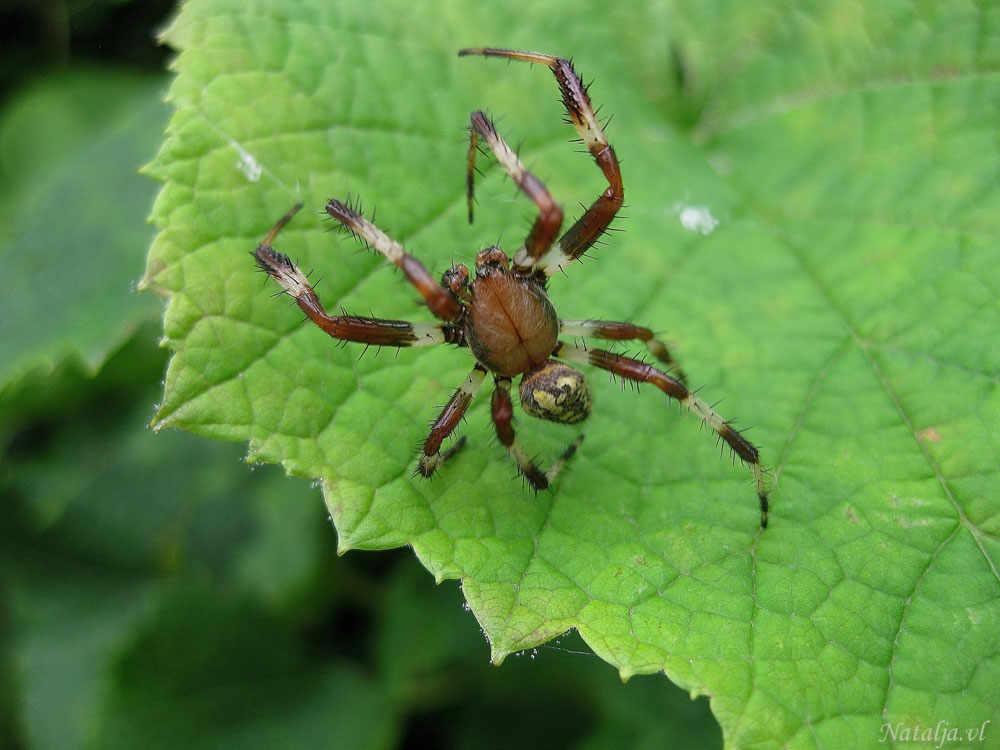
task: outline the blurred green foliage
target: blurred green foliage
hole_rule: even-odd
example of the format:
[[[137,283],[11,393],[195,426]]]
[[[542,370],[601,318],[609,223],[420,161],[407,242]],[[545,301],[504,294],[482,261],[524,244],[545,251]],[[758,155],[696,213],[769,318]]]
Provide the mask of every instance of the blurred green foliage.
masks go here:
[[[169,8],[160,2],[6,3],[0,9],[5,30],[0,125],[0,511],[0,748],[165,747],[342,747],[447,746],[711,747],[722,740],[704,699],[694,702],[662,678],[637,678],[625,685],[572,634],[495,669],[489,662],[489,650],[454,581],[436,586],[409,551],[334,556],[336,540],[318,491],[275,468],[245,466],[242,445],[215,443],[172,430],[155,435],[146,429],[161,393],[167,352],[159,347],[161,302],[133,291],[153,232],[146,221],[157,186],[136,171],[154,155],[169,113],[161,101],[168,82],[159,69],[168,52],[152,42]]]

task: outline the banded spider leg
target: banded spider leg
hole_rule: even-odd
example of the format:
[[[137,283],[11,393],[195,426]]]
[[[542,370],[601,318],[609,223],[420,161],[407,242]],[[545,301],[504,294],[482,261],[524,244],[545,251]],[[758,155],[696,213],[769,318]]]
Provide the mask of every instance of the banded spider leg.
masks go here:
[[[516,466],[519,472],[528,482],[535,491],[546,489],[549,485],[555,479],[583,441],[584,435],[579,435],[564,451],[548,470],[544,471],[534,462],[516,437],[513,427],[513,406],[510,394],[512,380],[508,377],[497,377],[491,403],[491,413],[498,438],[507,450],[509,456]]]
[[[377,346],[392,346],[396,347],[421,346],[452,342],[461,334],[454,326],[382,319],[350,315],[331,316],[326,311],[305,274],[285,255],[273,249],[272,244],[280,231],[301,207],[299,203],[276,223],[253,253],[257,265],[281,286],[284,293],[292,297],[311,321],[334,338]],[[412,272],[421,282],[420,269],[429,278],[429,274],[415,258],[405,256],[420,268]]]
[[[460,325],[423,323],[349,315],[329,316],[305,275],[287,256],[273,249],[272,244],[280,231],[300,208],[301,204],[294,207],[273,226],[254,253],[257,265],[279,284],[284,292],[292,297],[313,323],[336,339],[376,346],[407,347],[450,343],[461,345],[464,341],[464,333]],[[343,223],[350,231],[380,252],[401,269],[425,299],[436,316],[450,322],[460,320],[463,309],[451,290],[437,284],[423,265],[371,222],[345,203],[331,200],[326,208],[328,212]],[[417,471],[427,477],[461,445],[441,454],[441,443],[454,431],[482,383],[487,370],[478,364],[452,397],[435,421],[425,442]],[[458,271],[454,268],[444,274],[447,280]]]
[[[656,337],[651,329],[624,322],[597,320],[560,320],[560,333],[578,337],[590,337],[615,341],[637,340],[643,342],[651,354],[667,366],[682,383],[686,383],[687,377],[664,343]]]
[[[560,271],[594,245],[607,230],[623,204],[624,188],[618,160],[595,113],[587,91],[569,60],[540,53],[488,48],[470,48],[459,51],[459,56],[472,55],[503,58],[545,65],[551,69],[558,83],[569,120],[608,181],[608,187],[575,222],[553,246],[553,240],[562,223],[562,211],[552,200],[544,186],[525,169],[509,146],[498,136],[492,124],[482,112],[473,112],[467,179],[468,193],[471,219],[472,189],[477,133],[484,138],[500,162],[523,191],[538,204],[540,213],[525,243],[513,256],[515,272],[524,273],[539,270],[550,276]]]
[[[769,508],[768,493],[758,449],[748,441],[729,423],[681,382],[655,367],[635,359],[599,349],[588,349],[559,342],[552,356],[567,361],[592,365],[610,372],[624,379],[637,383],[651,383],[695,415],[717,433],[739,459],[750,468],[759,500],[761,523],[762,528],[767,526]]]

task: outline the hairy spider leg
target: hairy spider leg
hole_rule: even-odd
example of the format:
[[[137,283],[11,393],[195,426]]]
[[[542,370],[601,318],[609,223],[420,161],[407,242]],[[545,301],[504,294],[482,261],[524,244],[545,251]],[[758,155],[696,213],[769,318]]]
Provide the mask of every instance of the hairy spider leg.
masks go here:
[[[280,232],[303,207],[304,203],[300,202],[292,206],[274,225],[268,232],[260,244],[262,246],[270,247]]]
[[[332,316],[327,313],[318,296],[305,275],[287,256],[274,250],[271,246],[278,233],[301,206],[300,204],[283,216],[269,232],[253,254],[258,266],[280,285],[285,293],[293,297],[298,305],[315,324],[334,338],[377,346],[422,346],[445,343],[456,343],[461,340],[461,331],[453,326],[427,323],[414,323],[398,320],[389,320],[349,315]]]
[[[349,205],[338,200],[331,199],[326,206],[327,213],[340,222],[350,233],[374,248],[403,271],[407,278],[426,301],[432,313],[438,318],[447,322],[456,322],[461,318],[464,308],[452,291],[441,286],[418,259],[406,252],[401,244],[387,235],[373,223]]]
[[[517,253],[533,258],[541,257],[552,245],[562,225],[563,212],[541,181],[526,169],[516,154],[496,131],[494,124],[483,111],[474,111],[470,117],[470,142],[467,166],[467,195],[469,222],[473,217],[475,154],[478,150],[478,137],[482,137],[493,152],[497,159],[518,186],[538,207],[539,213],[522,247]]]
[[[442,462],[452,455],[459,446],[458,444],[444,453],[439,452],[443,441],[454,432],[463,418],[466,411],[478,392],[487,373],[486,367],[477,363],[464,381],[456,390],[431,426],[431,430],[425,441],[416,473],[429,478]]]
[[[759,500],[762,529],[767,527],[769,508],[768,494],[763,468],[760,462],[758,449],[748,441],[728,422],[678,380],[652,366],[637,360],[599,349],[587,349],[559,342],[552,356],[569,361],[596,366],[632,382],[653,384],[671,398],[676,399],[684,407],[702,419],[707,424],[725,441],[739,459],[750,467]]]
[[[472,55],[503,58],[545,65],[551,69],[558,83],[569,119],[606,178],[609,186],[576,221],[555,245],[539,256],[532,255],[526,245],[513,256],[517,270],[540,269],[550,277],[578,258],[604,234],[622,206],[624,198],[623,182],[617,157],[609,143],[594,110],[587,91],[569,61],[563,58],[539,53],[491,48],[470,48],[459,51],[459,56]]]
[[[491,412],[498,439],[506,447],[508,455],[515,464],[518,470],[528,481],[536,491],[546,489],[561,471],[569,459],[574,454],[584,438],[582,434],[577,437],[547,471],[542,471],[533,461],[516,438],[513,426],[513,405],[510,395],[511,379],[506,377],[497,377],[491,403]]]
[[[664,343],[656,337],[651,329],[624,322],[597,320],[560,320],[560,333],[572,336],[618,341],[635,340],[642,341],[653,356],[666,365],[676,378],[683,383],[687,382],[687,377]]]

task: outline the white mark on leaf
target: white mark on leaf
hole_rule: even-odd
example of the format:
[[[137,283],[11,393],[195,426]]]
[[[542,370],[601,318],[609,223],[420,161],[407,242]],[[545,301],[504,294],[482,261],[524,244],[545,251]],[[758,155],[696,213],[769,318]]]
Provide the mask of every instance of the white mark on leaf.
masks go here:
[[[250,182],[257,183],[262,175],[263,168],[254,156],[233,139],[229,139],[230,145],[236,150],[239,155],[239,159],[235,165],[244,175]]]
[[[677,214],[683,228],[689,231],[698,232],[705,236],[712,233],[718,225],[719,221],[707,206],[695,206],[682,203],[675,203],[673,211]]]

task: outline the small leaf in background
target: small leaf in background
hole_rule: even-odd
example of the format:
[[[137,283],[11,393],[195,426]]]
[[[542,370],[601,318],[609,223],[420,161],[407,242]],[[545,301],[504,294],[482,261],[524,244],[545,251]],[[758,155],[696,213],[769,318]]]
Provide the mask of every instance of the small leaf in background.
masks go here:
[[[156,191],[137,169],[155,150],[168,115],[162,101],[165,81],[160,77],[83,69],[42,78],[6,108],[0,124],[0,254],[5,270],[0,276],[0,387],[46,374],[68,357],[92,372],[135,332],[135,327],[154,316],[155,305],[133,291],[142,266],[136,262],[135,249],[147,244],[153,232],[143,222]]]
[[[149,624],[119,663],[104,713],[101,748],[249,747],[389,747],[397,732],[393,718],[386,715],[385,697],[379,693],[379,684],[346,661],[312,664],[290,623],[263,612],[239,598],[220,596],[218,591],[186,588],[163,600],[161,610],[152,614]]]
[[[178,431],[156,437],[146,427],[157,388],[155,380],[129,382],[128,372],[145,374],[149,360],[163,368],[163,358],[150,336],[139,336],[105,363],[98,375],[82,383],[50,384],[57,392],[75,392],[75,398],[36,415],[32,430],[18,434],[4,453],[4,472],[0,474],[2,587],[11,639],[5,641],[16,678],[23,735],[32,748],[82,747],[99,714],[112,662],[156,608],[171,587],[206,582],[274,610],[295,610],[313,586],[316,565],[323,559],[323,513],[318,501],[287,504],[288,480],[277,470],[250,472],[241,461],[238,446],[203,443]]]

